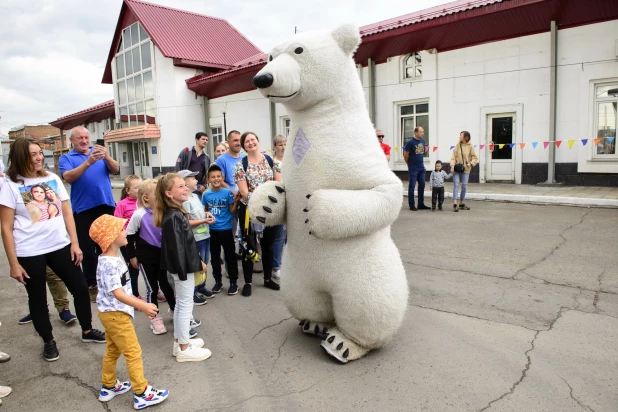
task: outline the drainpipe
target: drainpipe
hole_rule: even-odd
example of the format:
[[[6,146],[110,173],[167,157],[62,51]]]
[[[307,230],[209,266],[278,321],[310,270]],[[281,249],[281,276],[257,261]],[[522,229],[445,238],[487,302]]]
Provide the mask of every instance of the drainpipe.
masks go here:
[[[209,102],[207,96],[203,96],[203,105],[204,127],[204,132],[209,135],[208,152],[211,159],[213,158],[213,141],[210,135],[211,134],[209,118]]]
[[[368,66],[367,64],[368,72],[368,110],[370,119],[375,128],[376,127],[375,120],[375,105],[376,101],[375,90],[375,62],[372,58],[368,58]]]
[[[549,138],[550,142],[555,142],[556,138],[556,112],[557,94],[556,90],[557,70],[557,30],[556,21],[551,21],[550,38],[550,96],[549,131]],[[555,145],[549,144],[548,177],[547,183],[550,184],[556,183],[555,176]]]

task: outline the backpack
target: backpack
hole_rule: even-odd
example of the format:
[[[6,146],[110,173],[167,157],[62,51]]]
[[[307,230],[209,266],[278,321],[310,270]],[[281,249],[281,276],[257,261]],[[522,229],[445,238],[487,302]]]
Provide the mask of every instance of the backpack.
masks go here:
[[[247,156],[244,156],[241,160],[243,168],[243,169],[246,173],[248,166],[248,160]],[[264,154],[265,157],[271,169],[273,169],[273,159],[268,155]]]

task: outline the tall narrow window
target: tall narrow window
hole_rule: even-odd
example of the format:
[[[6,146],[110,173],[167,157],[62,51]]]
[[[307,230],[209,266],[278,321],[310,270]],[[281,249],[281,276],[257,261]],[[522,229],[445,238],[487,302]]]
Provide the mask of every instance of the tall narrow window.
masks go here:
[[[408,140],[414,137],[414,129],[417,127],[422,127],[424,131],[424,139],[427,148],[430,144],[429,121],[429,105],[426,103],[408,104],[400,106],[399,115],[400,119],[401,147],[404,147]],[[425,158],[429,156],[429,152],[426,150],[424,154]]]
[[[593,152],[596,158],[617,158],[616,147],[616,131],[618,128],[618,115],[617,111],[618,105],[618,83],[612,84],[600,85],[596,87],[595,104],[595,138],[599,140]]]

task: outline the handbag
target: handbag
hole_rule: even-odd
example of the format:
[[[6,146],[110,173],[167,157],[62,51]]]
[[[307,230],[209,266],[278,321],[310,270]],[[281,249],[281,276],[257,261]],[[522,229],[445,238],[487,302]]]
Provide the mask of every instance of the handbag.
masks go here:
[[[206,279],[207,276],[205,271],[201,271],[199,272],[195,272],[194,275],[194,280],[195,286],[199,286],[205,283]]]
[[[455,164],[454,169],[455,172],[460,173],[464,173],[465,168],[463,162],[464,164],[463,152],[461,142],[460,145],[460,151],[462,163]]]

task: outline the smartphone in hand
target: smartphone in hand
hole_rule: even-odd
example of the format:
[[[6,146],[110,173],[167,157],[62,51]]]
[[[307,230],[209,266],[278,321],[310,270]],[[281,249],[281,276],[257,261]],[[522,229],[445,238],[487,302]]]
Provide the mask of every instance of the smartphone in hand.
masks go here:
[[[105,146],[105,144],[104,139],[97,139],[96,141],[96,145]]]

